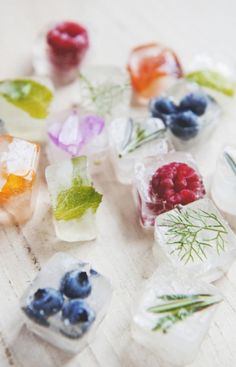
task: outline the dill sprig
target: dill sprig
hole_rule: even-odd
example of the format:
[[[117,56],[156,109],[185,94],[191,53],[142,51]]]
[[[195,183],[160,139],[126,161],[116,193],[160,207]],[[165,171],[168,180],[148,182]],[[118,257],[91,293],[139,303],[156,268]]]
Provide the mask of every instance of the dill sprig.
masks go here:
[[[130,86],[128,82],[124,84],[114,84],[109,82],[105,83],[97,84],[93,83],[87,78],[82,74],[80,74],[80,79],[83,81],[82,90],[83,99],[82,103],[85,104],[88,109],[96,110],[99,115],[103,117],[110,117],[112,113],[112,110],[116,103],[121,100],[125,92]]]
[[[169,294],[158,297],[159,300],[164,301],[157,305],[149,308],[147,311],[152,313],[157,314],[163,315],[158,321],[155,326],[152,330],[167,333],[168,329],[178,322],[182,321],[194,314],[194,313],[199,312],[213,305],[218,303],[222,300],[220,296],[216,295],[204,294],[176,294],[170,295]]]
[[[167,214],[168,219],[163,223],[158,225],[161,227],[166,227],[167,229],[166,236],[169,238],[166,245],[174,246],[174,249],[169,253],[172,254],[176,253],[180,260],[185,262],[186,265],[190,260],[194,262],[196,258],[202,261],[207,258],[206,252],[209,247],[215,249],[218,255],[225,249],[225,238],[228,232],[223,224],[221,223],[216,214],[207,212],[200,209],[196,210],[190,209],[182,210],[184,209],[176,209],[174,213]]]

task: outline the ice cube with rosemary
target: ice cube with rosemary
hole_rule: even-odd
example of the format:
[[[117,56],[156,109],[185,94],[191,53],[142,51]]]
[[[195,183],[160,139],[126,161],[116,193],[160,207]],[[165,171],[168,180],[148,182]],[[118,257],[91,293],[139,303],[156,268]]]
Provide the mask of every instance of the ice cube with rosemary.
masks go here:
[[[190,270],[193,274],[197,275],[209,281],[214,281],[222,276],[224,272],[227,272],[236,256],[236,237],[226,221],[210,199],[206,198],[184,206],[178,206],[173,210],[157,217],[155,224],[155,238],[156,242],[153,246],[153,251],[157,261],[161,259],[165,262],[169,262],[178,268]]]
[[[236,208],[236,148],[232,146],[226,146],[220,154],[217,163],[216,169],[213,177],[211,190],[211,194],[212,198],[216,205],[224,214],[232,227],[235,228]]]
[[[50,119],[48,129],[49,143],[47,148],[48,158],[51,163],[58,161],[62,159],[84,155],[96,159],[103,159],[108,147],[108,141],[104,119],[94,114],[86,113],[77,108],[72,108],[66,111],[62,111],[54,116]]]
[[[201,176],[197,168],[193,157],[189,154],[181,152],[168,152],[170,153],[152,157],[148,157],[136,162],[135,166],[134,181],[134,192],[141,224],[146,228],[151,228],[154,226],[155,218],[159,215],[168,211],[180,204],[185,205],[201,198],[205,195],[205,190]]]
[[[20,301],[21,306],[27,327],[42,338],[57,347],[73,353],[78,353],[92,340],[98,327],[105,316],[111,299],[112,291],[110,281],[106,277],[99,273],[89,264],[72,257],[64,253],[57,253],[47,262],[32,283],[25,292]]]
[[[129,108],[131,97],[131,88],[128,73],[124,70],[114,66],[91,66],[84,67],[81,71],[79,81],[80,101],[80,105],[85,111],[89,111],[94,113],[101,117],[105,118],[105,121],[108,123],[116,117],[127,115]]]
[[[111,150],[111,156],[118,179],[123,183],[128,184],[132,182],[134,166],[136,160],[149,156],[157,156],[161,154],[164,154],[171,150],[171,144],[166,136],[166,128],[164,124],[160,119],[149,117],[138,117],[134,118],[130,117],[121,117],[112,121],[109,130],[109,138]]]
[[[183,366],[190,363],[196,356],[203,340],[209,328],[216,306],[222,301],[222,297],[218,290],[213,286],[195,277],[187,271],[182,271],[170,266],[161,266],[146,283],[142,291],[134,313],[132,328],[132,337],[140,344],[151,351],[156,357],[160,365]]]
[[[0,120],[4,121],[4,126],[7,132],[12,136],[32,141],[41,142],[46,140],[46,119],[48,116],[51,103],[53,99],[52,87],[50,83],[44,79],[39,81],[28,78],[26,79],[4,80],[0,81]]]
[[[46,177],[52,205],[56,235],[62,240],[70,242],[91,240],[95,238],[97,233],[96,226],[96,212],[102,200],[102,195],[95,190],[89,176],[87,161],[87,157],[82,156],[66,160],[61,161],[46,168]]]

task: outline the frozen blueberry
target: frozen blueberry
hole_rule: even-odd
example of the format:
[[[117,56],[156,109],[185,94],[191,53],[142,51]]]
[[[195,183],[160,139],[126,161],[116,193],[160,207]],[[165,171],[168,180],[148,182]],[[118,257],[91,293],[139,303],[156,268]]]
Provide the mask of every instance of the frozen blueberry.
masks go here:
[[[173,114],[176,113],[177,109],[175,105],[170,99],[162,97],[158,97],[160,98],[155,98],[150,101],[149,109],[153,117],[159,118],[162,119],[165,124],[169,123],[168,122],[168,117]]]
[[[84,300],[78,299],[74,299],[64,304],[62,311],[62,318],[64,322],[65,327],[60,331],[64,334],[71,338],[77,338],[84,334],[89,328],[95,319],[95,312],[91,308]]]
[[[44,289],[39,289],[34,293],[33,298],[29,305],[24,308],[24,312],[32,319],[36,322],[42,325],[48,326],[49,324],[47,320],[48,317],[53,315],[60,311],[62,308],[64,301],[63,295],[58,291],[52,288],[42,288]]]
[[[73,271],[67,272],[63,278],[61,284],[61,292],[65,294],[68,298],[84,298],[88,297],[91,292],[92,287],[88,276],[86,272],[82,271],[75,270]]]
[[[199,122],[198,118],[194,113],[190,111],[185,111],[187,112],[181,112],[175,115],[171,116],[170,126],[169,127],[172,133],[176,136],[183,140],[188,140],[195,137],[198,134],[200,126],[199,127]]]
[[[204,114],[206,110],[208,102],[208,97],[200,93],[191,93],[183,98],[180,103],[179,108],[180,111],[191,111],[197,115],[200,116]]]

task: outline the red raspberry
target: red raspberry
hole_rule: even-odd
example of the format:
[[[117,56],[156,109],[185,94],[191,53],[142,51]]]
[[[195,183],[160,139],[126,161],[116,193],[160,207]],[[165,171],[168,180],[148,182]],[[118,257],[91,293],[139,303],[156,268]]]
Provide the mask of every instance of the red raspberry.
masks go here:
[[[54,28],[47,33],[47,42],[50,48],[49,51],[50,51],[49,55],[52,62],[55,66],[66,68],[74,66],[78,66],[82,60],[88,48],[89,44],[88,34],[86,29],[79,24],[71,22],[64,22],[59,24]]]
[[[205,193],[205,189],[201,178],[195,170],[187,164],[178,162],[172,162],[159,168],[153,175],[149,185],[149,193],[153,201],[153,204],[148,204],[149,209],[153,211],[157,215],[161,213],[172,209],[179,204],[185,205],[198,199],[203,197]]]

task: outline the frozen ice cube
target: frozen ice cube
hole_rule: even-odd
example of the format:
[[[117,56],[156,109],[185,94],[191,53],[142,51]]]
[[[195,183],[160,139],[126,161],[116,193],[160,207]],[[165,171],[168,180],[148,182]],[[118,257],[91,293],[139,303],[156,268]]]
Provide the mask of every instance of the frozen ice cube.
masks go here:
[[[8,135],[0,135],[0,222],[4,224],[21,223],[27,221],[31,217],[35,202],[36,176],[40,149],[38,145],[24,140],[12,137]]]
[[[88,156],[94,159],[103,159],[108,146],[108,142],[104,120],[94,114],[85,114],[76,108],[62,112],[53,117],[49,123],[48,134],[49,135],[48,156],[51,163],[58,161],[62,159],[84,155]]]
[[[211,191],[211,195],[213,200],[218,208],[222,211],[232,227],[235,228],[236,208],[236,151],[235,147],[230,146],[226,146],[220,155],[218,160],[216,169],[213,177]]]
[[[126,115],[128,111],[131,97],[131,91],[129,77],[126,71],[114,66],[89,66],[82,69],[79,82],[80,88],[80,104],[83,109],[94,113],[104,118],[108,122],[119,116]]]
[[[214,130],[219,121],[222,110],[219,104],[201,88],[196,83],[190,82],[184,79],[180,79],[170,90],[168,90],[166,95],[178,106],[178,113],[169,116],[169,133],[174,145],[176,149],[181,150],[191,149],[194,146],[204,143],[209,136]]]
[[[178,152],[169,152],[171,153],[157,156],[159,157],[148,157],[135,164],[135,173],[134,182],[135,196],[139,213],[140,221],[143,226],[147,228],[154,226],[156,216],[171,209],[180,204],[185,205],[204,196],[205,191],[201,177],[196,167],[195,162],[190,154]]]
[[[161,266],[146,283],[141,296],[133,318],[132,331],[133,338],[139,343],[150,350],[156,356],[158,361],[166,366],[184,366],[189,363],[195,358],[204,337],[207,332],[217,304],[223,299],[215,287],[197,279],[187,272],[181,271],[170,266],[165,267]]]
[[[150,117],[134,118],[123,117],[113,120],[109,128],[109,136],[111,152],[111,155],[118,179],[123,183],[131,184],[132,180],[135,161],[148,156],[156,156],[167,153],[171,149],[171,145],[166,136],[166,129],[164,123],[159,119]]]
[[[196,276],[200,276],[209,281],[214,281],[223,275],[230,267],[236,256],[236,236],[210,199],[206,198],[182,207],[178,207],[171,211],[157,217],[155,224],[155,236],[156,242],[153,247],[153,251],[156,258],[170,263],[177,267],[191,271]]]
[[[92,185],[90,178],[88,174],[87,159],[85,156],[81,156],[59,162],[46,168],[46,177],[52,204],[54,219],[54,223],[57,237],[67,242],[93,240],[96,236],[96,212],[102,199],[102,195],[96,192]]]
[[[112,293],[111,285],[108,279],[94,270],[91,265],[78,260],[64,253],[56,253],[43,268],[27,290],[21,299],[21,307],[25,315],[25,321],[29,329],[50,343],[62,349],[75,353],[80,352],[89,342],[95,331],[105,316],[108,308]]]

